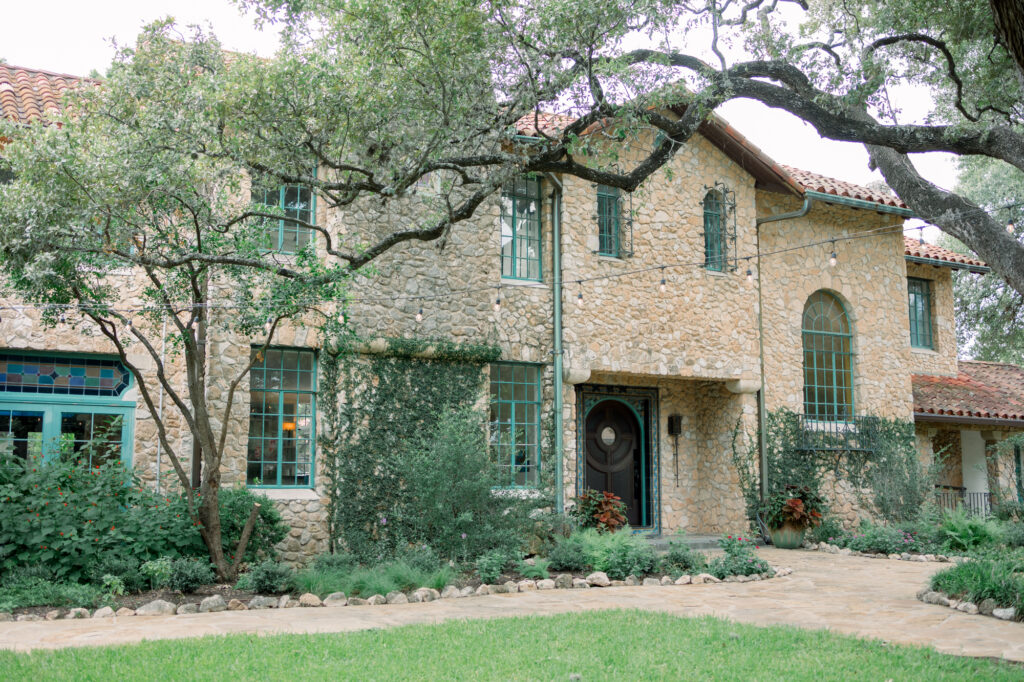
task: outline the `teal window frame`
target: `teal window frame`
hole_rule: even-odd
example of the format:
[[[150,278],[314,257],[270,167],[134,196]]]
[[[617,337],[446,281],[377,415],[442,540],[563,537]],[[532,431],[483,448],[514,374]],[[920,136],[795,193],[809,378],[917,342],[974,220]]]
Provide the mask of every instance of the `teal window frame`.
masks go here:
[[[503,472],[507,473],[507,480],[503,488],[535,488],[539,484],[541,461],[541,412],[542,408],[541,377],[543,366],[529,363],[503,362],[489,364],[489,391],[490,403],[489,426],[491,449]]]
[[[618,258],[622,257],[621,240],[621,194],[619,189],[603,185],[597,185],[598,247],[598,255]]]
[[[271,238],[270,251],[285,254],[294,254],[310,245],[315,245],[317,231],[299,224],[287,218],[293,217],[313,225],[316,225],[316,194],[310,186],[293,183],[288,183],[271,190],[266,190],[261,198],[254,197],[253,201],[285,212],[286,216],[276,219],[276,229],[273,220],[267,217],[265,227],[267,235]],[[295,189],[299,194],[297,202],[301,201],[302,192],[308,192],[309,198],[308,208],[295,208],[301,204],[294,202],[289,204],[288,193]],[[295,248],[286,248],[288,234],[292,235]],[[304,244],[299,245],[299,235],[306,235]]]
[[[704,248],[704,267],[709,271],[721,272],[725,271],[725,207],[724,198],[715,189],[707,192],[703,200]]]
[[[907,277],[910,333],[910,340],[912,347],[934,350],[934,338],[932,322],[932,305],[931,280],[919,278]]]
[[[316,449],[316,403],[318,363],[316,351],[308,348],[272,347],[267,349],[265,357],[250,370],[250,409],[246,467],[246,482],[248,487],[263,489],[307,489],[315,487]],[[285,438],[287,430],[298,432],[301,419],[309,419],[308,436]],[[285,367],[286,353],[297,353],[295,370]],[[300,444],[308,444],[309,452],[308,460],[301,460],[297,454]],[[266,365],[272,353],[280,353],[279,365],[271,368]],[[308,397],[309,415],[300,414],[298,410],[304,396]],[[263,475],[269,465],[275,470],[274,482],[267,482]],[[285,459],[287,440],[296,451],[294,460]],[[291,483],[283,483],[286,466],[294,466]],[[286,410],[288,396],[296,397],[291,415]],[[299,472],[305,466],[307,481],[298,484]],[[288,387],[284,382],[294,371],[295,387]],[[274,451],[271,459],[266,456],[268,443],[273,443]],[[310,361],[310,369],[302,369],[302,359],[305,355]],[[292,429],[285,429],[288,416],[295,420]],[[259,476],[252,476],[254,467],[259,470]],[[302,377],[308,377],[308,383],[303,387]],[[276,405],[272,413],[266,408],[272,404]],[[267,401],[272,393],[275,399],[273,403]],[[259,452],[259,459],[253,460],[254,452]],[[251,352],[256,353],[259,349],[254,347]],[[256,394],[260,394],[257,405]]]
[[[809,420],[828,422],[851,422],[855,416],[853,334],[849,318],[841,301],[834,295],[826,291],[820,290],[810,296],[805,304],[802,320],[803,371],[804,377],[804,412]]]
[[[134,379],[128,371],[126,383],[118,387],[116,395],[93,395],[13,391],[0,388],[0,418],[10,418],[13,413],[40,415],[42,422],[34,454],[39,454],[44,462],[51,460],[59,455],[62,442],[74,442],[62,436],[63,417],[74,415],[109,415],[121,418],[120,460],[127,467],[132,467],[136,401],[123,399],[134,386]],[[118,362],[117,357],[14,350],[0,351],[0,357],[38,358],[40,362],[66,360],[70,361],[97,360]],[[14,439],[13,432],[0,430],[0,448]]]
[[[533,281],[543,281],[542,197],[540,187],[540,180],[534,177],[524,176],[506,184],[502,189],[500,222],[501,228],[501,275],[502,279]]]

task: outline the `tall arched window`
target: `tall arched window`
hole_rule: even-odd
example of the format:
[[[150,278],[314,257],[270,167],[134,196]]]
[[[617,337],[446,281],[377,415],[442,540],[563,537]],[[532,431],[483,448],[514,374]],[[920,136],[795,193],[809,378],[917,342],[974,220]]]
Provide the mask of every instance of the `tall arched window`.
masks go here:
[[[804,308],[802,325],[804,388],[804,411],[808,418],[823,421],[847,421],[854,417],[852,333],[848,317],[842,303],[833,295],[824,291],[817,291],[808,298]]]
[[[725,208],[722,195],[717,191],[713,190],[706,193],[703,204],[704,223],[705,267],[710,270],[722,272],[725,268]]]

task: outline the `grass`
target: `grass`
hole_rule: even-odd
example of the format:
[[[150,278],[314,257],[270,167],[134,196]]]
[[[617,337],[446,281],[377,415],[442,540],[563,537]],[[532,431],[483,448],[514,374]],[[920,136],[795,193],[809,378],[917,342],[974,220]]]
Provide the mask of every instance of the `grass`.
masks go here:
[[[755,627],[712,618],[683,618],[672,615],[632,610],[455,622],[338,634],[258,636],[246,635],[149,642],[128,646],[69,649],[18,654],[0,651],[0,667],[6,679],[73,679],[77,681],[121,679],[233,679],[290,680],[300,673],[303,679],[412,680],[668,680],[691,679],[738,680],[959,680],[963,679],[1024,680],[1024,669],[1007,663],[945,655],[923,648],[891,645],[818,631],[806,631],[789,627]]]
[[[343,569],[319,568],[314,567],[298,572],[295,577],[295,587],[298,592],[311,592],[322,597],[333,592],[343,592],[347,595],[367,597],[377,594],[386,595],[392,591],[408,591],[421,587],[430,587],[440,590],[455,579],[455,572],[448,567],[442,567],[434,571],[427,571],[411,566],[405,562],[397,561],[369,568]]]

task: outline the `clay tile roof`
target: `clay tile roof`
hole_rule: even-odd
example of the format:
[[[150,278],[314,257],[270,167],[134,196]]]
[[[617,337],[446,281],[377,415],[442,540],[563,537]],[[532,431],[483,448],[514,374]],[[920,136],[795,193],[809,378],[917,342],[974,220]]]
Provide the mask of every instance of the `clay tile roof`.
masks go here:
[[[956,377],[924,375],[912,375],[912,383],[915,417],[926,422],[928,415],[974,419],[991,419],[1019,421],[1024,429],[1024,368],[1008,363],[962,361],[958,363],[959,373]]]
[[[780,164],[783,169],[800,183],[806,190],[866,201],[898,208],[907,208],[905,204],[895,195],[885,192],[881,192],[859,185],[786,165]]]
[[[0,117],[23,123],[44,122],[55,112],[60,110],[62,96],[67,89],[91,80],[65,74],[61,74],[0,63]]]
[[[576,118],[568,115],[546,112],[528,113],[516,122],[516,129],[518,134],[531,137],[536,137],[542,133],[548,135],[556,135],[573,122]]]
[[[927,242],[922,244],[918,238],[904,236],[905,256],[924,259],[963,266],[967,269],[975,269],[987,272],[988,267],[984,262]]]

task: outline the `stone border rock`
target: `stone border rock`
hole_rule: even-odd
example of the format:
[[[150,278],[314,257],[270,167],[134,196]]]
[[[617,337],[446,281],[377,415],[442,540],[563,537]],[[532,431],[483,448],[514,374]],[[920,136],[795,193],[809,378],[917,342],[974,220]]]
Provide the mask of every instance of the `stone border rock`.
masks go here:
[[[593,572],[584,579],[574,577],[568,574],[561,574],[552,579],[511,581],[499,584],[459,588],[451,584],[440,592],[434,588],[421,587],[409,593],[396,591],[367,598],[347,597],[342,591],[329,594],[323,600],[311,593],[305,593],[296,599],[287,594],[278,598],[256,595],[246,604],[235,598],[226,603],[221,595],[207,596],[200,604],[186,603],[176,606],[169,602],[157,599],[134,610],[123,606],[115,612],[109,607],[98,608],[92,615],[84,608],[71,609],[64,615],[64,619],[187,614],[302,607],[311,608],[418,603],[486,595],[560,589],[582,589],[629,586],[659,586],[726,583],[745,583],[787,576],[793,573],[793,568],[771,568],[768,572],[746,576],[733,575],[721,580],[709,574],[684,575],[676,580],[667,575],[660,578],[648,577],[641,580],[632,575],[623,580],[610,580],[605,572]],[[0,622],[12,622],[42,621],[43,617],[33,614],[20,614],[16,618],[6,612],[0,612]],[[61,617],[61,610],[55,609],[46,613],[45,620],[55,620]]]
[[[944,606],[972,615],[990,616],[1001,620],[1010,621],[1016,620],[1016,609],[1012,607],[1004,608],[998,608],[996,602],[991,599],[986,599],[978,604],[964,600],[958,600],[938,591],[931,590],[929,586],[920,590],[916,595],[917,599],[927,604]]]
[[[956,556],[948,556],[940,554],[930,554],[908,553],[892,554],[861,552],[839,547],[825,542],[820,543],[805,543],[802,548],[812,551],[816,551],[845,556],[855,556],[868,558],[922,562],[961,563],[968,561],[970,557]]]

